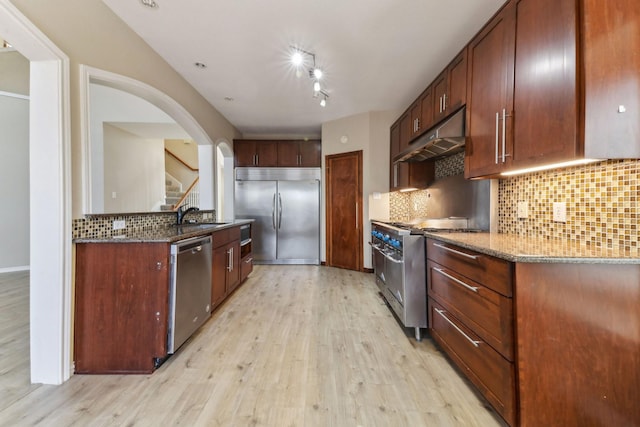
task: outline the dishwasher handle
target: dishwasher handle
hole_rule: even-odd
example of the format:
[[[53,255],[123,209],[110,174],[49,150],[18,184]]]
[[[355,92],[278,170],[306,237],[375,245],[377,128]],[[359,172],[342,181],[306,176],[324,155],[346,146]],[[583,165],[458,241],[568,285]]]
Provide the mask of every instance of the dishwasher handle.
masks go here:
[[[171,245],[171,253],[174,255],[182,254],[188,252],[195,253],[203,251],[203,246],[211,245],[211,236],[204,237],[200,236],[194,238],[182,240]]]

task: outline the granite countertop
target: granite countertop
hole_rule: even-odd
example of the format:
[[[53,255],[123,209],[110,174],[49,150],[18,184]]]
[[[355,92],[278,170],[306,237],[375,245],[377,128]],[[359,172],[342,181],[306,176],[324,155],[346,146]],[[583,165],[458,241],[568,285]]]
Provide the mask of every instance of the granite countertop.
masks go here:
[[[254,222],[254,219],[244,219],[240,220],[232,220],[222,223],[186,223],[180,226],[176,225],[155,228],[147,230],[122,230],[122,234],[116,235],[109,237],[98,237],[78,238],[73,240],[74,243],[164,243],[162,242],[170,243],[190,238],[208,234],[220,230]]]
[[[484,232],[476,233],[434,232],[424,232],[425,237],[448,243],[513,262],[536,263],[592,263],[615,264],[640,264],[640,248],[635,248],[630,251],[621,249],[592,246],[569,241],[546,239],[546,238]]]

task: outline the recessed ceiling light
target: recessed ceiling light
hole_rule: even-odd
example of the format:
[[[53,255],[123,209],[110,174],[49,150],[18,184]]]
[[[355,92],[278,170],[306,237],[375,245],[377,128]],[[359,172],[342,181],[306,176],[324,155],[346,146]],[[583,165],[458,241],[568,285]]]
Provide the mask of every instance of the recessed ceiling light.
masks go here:
[[[194,65],[198,68],[203,69],[207,68],[206,64],[205,64],[201,62],[195,62]]]
[[[234,101],[234,98],[229,96],[225,96],[224,99],[225,101],[229,101],[230,102]]]
[[[159,8],[159,5],[153,0],[140,0],[142,4],[143,5],[150,8],[155,9]]]

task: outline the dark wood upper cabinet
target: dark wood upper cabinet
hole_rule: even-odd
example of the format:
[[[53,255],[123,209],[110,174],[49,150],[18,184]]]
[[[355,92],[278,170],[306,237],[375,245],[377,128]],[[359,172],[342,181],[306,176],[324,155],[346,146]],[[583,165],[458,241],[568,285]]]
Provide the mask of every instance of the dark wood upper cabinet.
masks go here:
[[[410,142],[413,136],[411,118],[410,110],[408,110],[400,117],[400,134],[399,151],[401,152],[408,148]]]
[[[467,122],[467,138],[465,164],[465,178],[474,177],[499,173],[510,158],[512,140],[508,128],[511,121],[505,120],[512,115],[513,105],[513,91],[515,10],[511,1],[491,20],[471,42],[468,47]]]
[[[292,140],[288,141],[276,140],[234,140],[234,163],[236,167],[321,167],[321,140]]]
[[[467,119],[467,144],[465,174],[466,178],[492,176],[506,171],[585,158],[607,159],[640,157],[640,72],[640,39],[637,25],[640,14],[640,2],[629,0],[612,3],[593,0],[511,0],[469,44]]]
[[[278,166],[277,162],[278,158],[277,142],[268,140],[234,140],[234,163],[236,167],[273,167]]]
[[[420,129],[419,129],[421,133],[429,129],[434,121],[434,112],[433,105],[434,107],[433,87],[429,86],[421,95],[419,99],[420,102],[421,116],[419,124]]]
[[[401,150],[400,144],[402,124],[402,120],[398,120],[391,126],[390,131],[390,191],[395,191],[410,188],[425,188],[434,181],[435,175],[435,170],[434,163],[426,161],[422,162],[404,163],[406,162],[394,163],[393,159]]]
[[[636,0],[615,0],[617,1],[582,0],[583,21],[582,26],[584,51],[582,70],[584,77],[585,99],[585,117],[584,121],[585,147],[584,153],[586,158],[640,158],[640,2]]]
[[[578,18],[575,0],[519,0],[515,2],[516,14],[514,102],[514,115],[511,119],[513,124],[513,143],[510,168],[522,168],[539,164],[570,160],[581,154],[577,131],[578,121],[578,98],[576,54],[578,50],[577,25]]]
[[[283,167],[321,167],[321,144],[320,140],[310,140],[306,141],[302,140],[293,140],[291,141],[278,141],[278,166]]]
[[[433,90],[433,122],[437,123],[466,103],[467,81],[467,48],[465,47],[436,79],[432,84]]]

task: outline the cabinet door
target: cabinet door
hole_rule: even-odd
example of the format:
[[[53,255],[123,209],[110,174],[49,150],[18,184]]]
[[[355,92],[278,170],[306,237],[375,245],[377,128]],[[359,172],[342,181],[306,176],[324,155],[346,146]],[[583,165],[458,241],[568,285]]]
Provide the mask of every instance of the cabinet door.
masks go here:
[[[509,2],[504,7],[471,42],[468,48],[467,123],[468,141],[466,145],[465,168],[465,177],[469,178],[500,173],[508,161],[511,150],[512,138],[509,137],[509,125],[502,120],[503,116],[511,115],[513,94],[513,70],[515,19],[513,3]]]
[[[301,141],[299,144],[299,167],[321,167],[321,140],[310,140],[308,141]]]
[[[396,122],[391,126],[390,131],[390,177],[389,186],[391,191],[393,191],[397,188],[398,184],[398,169],[396,165],[393,161],[393,158],[399,153],[400,149],[400,123]]]
[[[447,93],[445,105],[446,114],[448,115],[455,111],[462,106],[466,104],[467,90],[467,48],[465,48],[450,64],[447,69],[448,78],[447,87]]]
[[[277,141],[256,141],[256,166],[263,167],[274,167],[278,166],[278,156]]]
[[[429,86],[422,94],[420,98],[420,105],[421,115],[420,122],[421,132],[423,132],[430,128],[434,123],[434,112],[433,108],[434,104],[433,91],[432,86]]]
[[[228,258],[226,245],[213,249],[212,254],[212,302],[211,300],[212,309],[221,303],[227,295],[227,289],[226,282],[228,262]]]
[[[578,147],[577,130],[577,75],[576,64],[577,40],[576,25],[578,17],[575,0],[517,0],[516,5],[517,26],[516,31],[513,134],[512,168],[528,167],[538,164],[570,160],[576,157]]]
[[[445,108],[447,88],[447,74],[445,70],[436,78],[432,84],[434,96],[434,122],[436,123],[446,116]]]
[[[278,166],[283,167],[295,167],[299,166],[299,141],[278,141],[277,146],[277,158]]]
[[[227,280],[227,288],[228,292],[232,291],[236,288],[240,281],[240,240],[235,241],[230,243],[226,246],[226,251],[228,259]]]
[[[256,142],[249,140],[234,140],[234,163],[236,167],[250,167],[255,166],[256,158],[255,159],[256,149]]]
[[[640,158],[640,2],[636,0],[618,0],[611,2],[596,0],[582,0],[584,23],[582,27],[585,53],[584,58],[585,118],[585,157],[609,159],[618,158]]]
[[[401,152],[407,148],[411,139],[413,134],[412,131],[410,111],[407,111],[400,119],[400,152]]]
[[[421,133],[421,103],[419,98],[410,106],[411,126],[411,136],[412,138],[416,136]]]
[[[167,354],[169,275],[169,246],[165,243],[90,243],[77,245],[76,252],[75,319],[74,348],[76,373],[110,374],[119,373],[151,373],[154,369],[154,358],[164,358]]]

